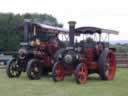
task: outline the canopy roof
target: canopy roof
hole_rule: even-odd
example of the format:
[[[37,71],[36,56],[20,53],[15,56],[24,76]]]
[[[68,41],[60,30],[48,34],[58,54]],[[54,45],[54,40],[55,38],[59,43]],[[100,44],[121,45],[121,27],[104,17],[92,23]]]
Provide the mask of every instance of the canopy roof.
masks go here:
[[[29,23],[28,29],[30,33],[34,28],[35,25],[36,29],[37,30],[41,30],[37,32],[47,32],[51,33],[55,34],[53,33],[57,34],[60,33],[64,34],[68,34],[69,31],[63,28],[51,26],[44,24],[40,23],[36,23],[30,22]],[[24,31],[24,24],[23,24],[19,26],[18,29],[18,30],[23,31]]]
[[[114,30],[105,29],[94,27],[78,27],[80,28],[76,28],[75,31],[76,33],[81,34],[81,33],[84,34],[92,34],[96,33],[101,34],[103,33],[112,34],[118,35],[119,32]]]

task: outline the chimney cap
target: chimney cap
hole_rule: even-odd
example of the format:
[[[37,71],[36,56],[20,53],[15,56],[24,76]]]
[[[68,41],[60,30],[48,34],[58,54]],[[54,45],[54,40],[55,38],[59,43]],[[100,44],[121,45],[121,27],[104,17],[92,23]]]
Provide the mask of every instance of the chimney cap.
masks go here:
[[[31,20],[29,19],[24,19],[24,22],[31,22]]]
[[[70,21],[67,23],[71,26],[75,26],[76,22],[77,21]]]

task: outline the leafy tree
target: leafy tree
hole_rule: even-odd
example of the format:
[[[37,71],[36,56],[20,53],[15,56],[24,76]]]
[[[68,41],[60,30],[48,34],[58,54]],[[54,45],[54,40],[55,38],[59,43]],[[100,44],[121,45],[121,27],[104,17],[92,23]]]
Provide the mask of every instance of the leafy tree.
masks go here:
[[[26,18],[30,19],[34,22],[38,22],[42,23],[53,26],[63,27],[64,26],[60,23],[58,23],[57,19],[51,15],[45,14],[39,14],[35,13],[33,14],[27,13],[23,15],[25,19]]]

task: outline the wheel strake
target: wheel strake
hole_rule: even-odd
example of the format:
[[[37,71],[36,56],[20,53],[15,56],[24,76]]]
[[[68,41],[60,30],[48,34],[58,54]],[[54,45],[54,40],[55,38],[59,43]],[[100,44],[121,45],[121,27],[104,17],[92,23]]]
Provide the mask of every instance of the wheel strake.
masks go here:
[[[11,78],[15,77],[19,77],[21,75],[21,71],[19,67],[21,66],[18,65],[18,61],[15,59],[13,59],[9,61],[7,66],[6,69],[7,76]]]
[[[41,78],[41,74],[42,72],[40,64],[38,61],[38,60],[33,59],[28,62],[27,71],[27,75],[30,80],[37,80]]]
[[[76,79],[77,83],[82,84],[86,83],[88,74],[87,65],[82,63],[77,66],[75,74],[76,74],[75,77],[76,75]]]
[[[104,50],[99,58],[98,65],[99,63],[99,74],[102,80],[113,80],[115,75],[116,67],[116,58],[114,53],[112,52],[114,51],[108,50]]]
[[[64,67],[63,63],[59,62],[55,64],[54,64],[52,72],[53,80],[56,81],[60,81],[64,80]]]
[[[111,52],[109,52],[106,57],[105,69],[105,73],[107,80],[112,80],[114,77],[116,69],[116,62],[115,55]]]

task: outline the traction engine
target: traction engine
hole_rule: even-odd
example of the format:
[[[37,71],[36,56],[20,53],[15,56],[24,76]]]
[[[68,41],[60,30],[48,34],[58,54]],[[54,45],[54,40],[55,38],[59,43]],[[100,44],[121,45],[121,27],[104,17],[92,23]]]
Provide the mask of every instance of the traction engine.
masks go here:
[[[105,43],[107,42],[102,42],[101,39],[101,34],[105,33],[112,34],[118,34],[118,32],[111,30],[104,29],[93,27],[83,27],[75,28],[75,22],[69,22],[69,45],[64,49],[59,49],[59,51],[57,53],[56,62],[53,66],[52,71],[52,76],[54,81],[63,81],[65,76],[74,74],[75,78],[77,83],[82,84],[86,83],[87,79],[89,74],[95,73],[99,74],[100,78],[103,80],[113,80],[115,75],[116,67],[116,58],[114,52],[114,48],[109,48],[108,44],[106,47]],[[87,36],[87,35],[91,35],[98,34],[99,38],[99,41],[95,41],[91,38],[87,38],[86,40],[82,40],[79,42],[74,43],[74,40],[75,36],[79,35],[80,36],[81,34]]]

